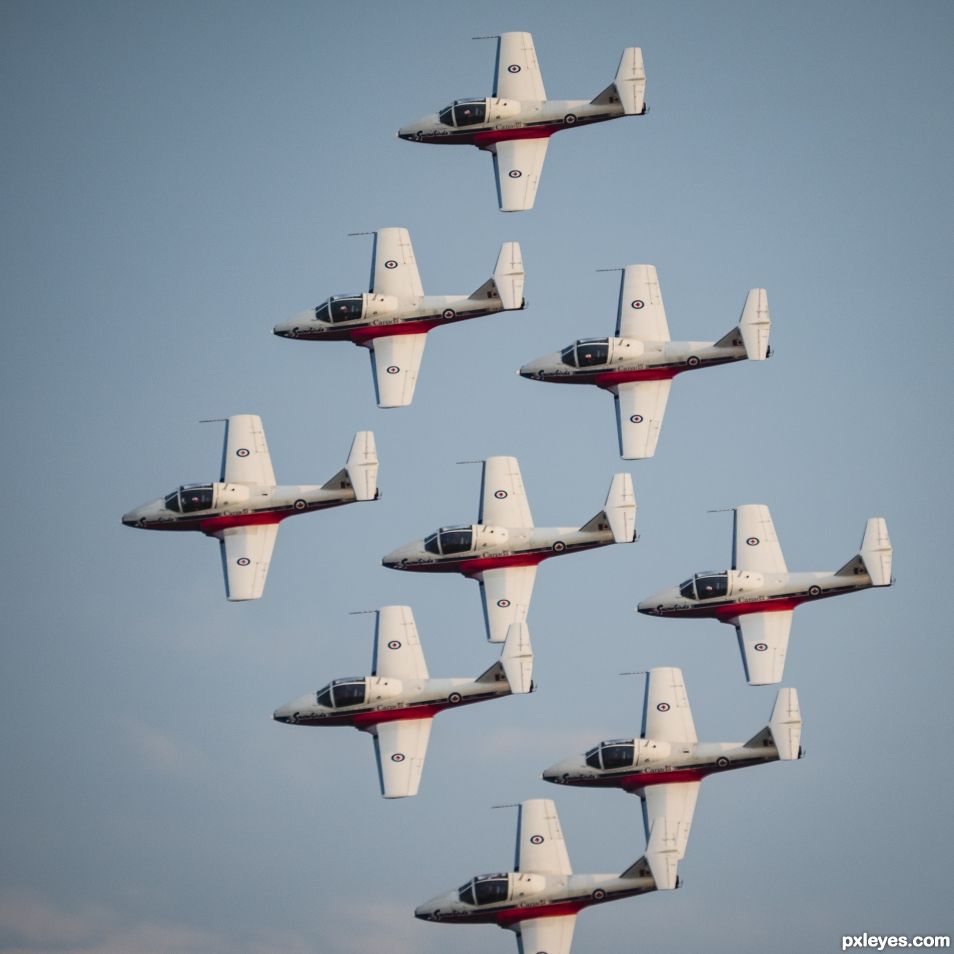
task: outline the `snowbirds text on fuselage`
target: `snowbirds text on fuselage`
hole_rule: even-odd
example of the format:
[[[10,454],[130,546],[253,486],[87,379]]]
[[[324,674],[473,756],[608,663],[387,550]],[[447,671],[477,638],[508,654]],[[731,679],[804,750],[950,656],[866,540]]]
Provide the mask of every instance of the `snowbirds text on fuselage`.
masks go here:
[[[803,757],[800,742],[802,721],[795,688],[779,689],[769,723],[745,743],[699,743],[681,669],[665,667],[649,670],[647,676],[640,738],[603,741],[582,755],[561,760],[542,772],[544,781],[571,786],[620,788],[641,797],[647,843],[657,829],[663,845],[670,849],[663,855],[670,865],[656,873],[666,887],[675,884],[677,862],[684,857],[701,780],[711,774],[778,760],[792,760]]]
[[[488,640],[502,642],[510,624],[526,620],[538,563],[550,557],[635,540],[636,506],[631,475],[624,473],[614,475],[603,510],[579,528],[535,528],[517,460],[512,457],[491,457],[484,460],[480,510],[476,524],[441,528],[424,539],[401,547],[383,557],[382,565],[394,569],[423,572],[459,573],[479,581]]]
[[[433,717],[444,710],[513,694],[531,692],[533,655],[526,623],[510,626],[499,660],[474,679],[458,678],[430,679],[412,611],[409,606],[391,605],[377,609],[371,677],[337,678],[323,688],[276,709],[273,719],[288,724],[314,726],[352,726],[373,736],[382,797],[395,798],[414,796],[418,793]]]
[[[235,601],[257,599],[262,595],[280,522],[290,516],[377,498],[378,463],[373,432],[356,432],[345,467],[322,485],[277,485],[260,416],[247,414],[227,418],[220,481],[212,483],[184,485],[163,497],[123,514],[123,525],[151,530],[198,531],[219,539],[228,600]]]
[[[642,459],[654,456],[673,377],[686,371],[744,360],[762,360],[770,356],[769,339],[770,323],[765,289],[750,289],[738,325],[716,342],[691,341],[671,342],[655,266],[630,264],[622,269],[615,337],[579,340],[558,351],[521,366],[519,374],[528,379],[557,383],[591,384],[611,392],[615,399],[620,455],[623,459]]]
[[[650,892],[658,888],[654,875],[662,860],[653,842],[645,854],[620,874],[573,874],[555,805],[551,799],[532,799],[520,803],[516,839],[516,863],[514,871],[476,876],[455,890],[444,893],[417,907],[414,916],[426,921],[459,924],[494,924],[517,933],[519,950],[526,953],[569,954],[578,912],[587,907]]]
[[[369,348],[378,406],[384,408],[407,406],[412,400],[428,332],[440,326],[499,312],[526,308],[523,294],[525,277],[520,247],[516,242],[503,242],[492,277],[468,296],[425,296],[408,230],[404,228],[383,228],[374,233],[371,286],[368,293],[337,295],[275,327],[273,334],[290,339],[316,341],[347,341]]]
[[[837,571],[788,573],[768,506],[749,503],[735,508],[732,567],[729,571],[698,573],[678,586],[661,591],[638,604],[639,613],[665,617],[692,618],[710,617],[735,626],[747,680],[752,686],[781,682],[794,608],[803,603],[874,587],[886,587],[892,584],[892,549],[884,517],[872,517],[867,522],[860,551]]]
[[[635,47],[624,50],[614,81],[592,100],[547,101],[531,33],[509,31],[498,36],[495,83],[492,95],[486,98],[460,100],[399,130],[398,137],[414,142],[473,145],[493,154],[499,206],[505,212],[530,210],[533,206],[550,136],[560,130],[614,119],[627,115],[645,115],[645,74],[641,50]]]

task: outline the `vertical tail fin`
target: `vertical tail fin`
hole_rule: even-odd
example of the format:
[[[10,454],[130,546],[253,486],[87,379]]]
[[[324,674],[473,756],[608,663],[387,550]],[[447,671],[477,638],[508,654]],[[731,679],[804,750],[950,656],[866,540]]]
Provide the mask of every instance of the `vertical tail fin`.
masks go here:
[[[370,431],[360,431],[355,434],[345,466],[321,486],[328,489],[344,489],[350,486],[354,491],[356,500],[362,501],[375,500],[378,495],[377,483],[378,463],[374,434]]]
[[[644,97],[645,93],[646,77],[641,49],[633,47],[624,50],[613,82],[591,101],[596,105],[618,102],[621,106],[625,115],[643,115],[647,110]]]
[[[524,307],[523,291],[524,291],[525,276],[521,250],[518,242],[503,242],[492,277],[469,296],[471,300],[499,299],[504,310],[516,310]]]
[[[738,325],[715,343],[715,347],[731,347],[744,346],[747,358],[751,360],[764,360],[770,355],[769,344],[770,320],[765,289],[751,289],[748,293]]]
[[[870,577],[872,586],[891,586],[891,579],[893,550],[888,533],[885,519],[880,517],[868,518],[860,550],[856,555],[837,571],[836,575],[848,576],[866,574]]]

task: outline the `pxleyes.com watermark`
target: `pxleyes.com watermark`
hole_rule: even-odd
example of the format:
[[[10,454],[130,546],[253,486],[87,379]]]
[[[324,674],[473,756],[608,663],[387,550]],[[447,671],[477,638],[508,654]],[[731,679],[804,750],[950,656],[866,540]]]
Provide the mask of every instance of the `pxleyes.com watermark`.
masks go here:
[[[909,948],[946,949],[950,948],[950,936],[918,936],[872,935],[865,933],[857,936],[842,936],[841,948],[842,952],[854,948],[883,951],[887,948]]]

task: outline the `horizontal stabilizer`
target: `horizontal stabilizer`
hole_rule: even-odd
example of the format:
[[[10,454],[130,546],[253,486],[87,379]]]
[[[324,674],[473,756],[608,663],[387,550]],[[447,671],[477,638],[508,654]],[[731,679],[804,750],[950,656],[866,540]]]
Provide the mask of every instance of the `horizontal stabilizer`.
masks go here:
[[[375,500],[378,492],[377,487],[378,463],[375,439],[372,431],[359,431],[355,435],[346,465],[346,469],[355,492],[356,499],[360,501]]]
[[[604,512],[616,543],[632,543],[636,537],[636,516],[637,508],[631,474],[627,473],[619,473],[614,475],[605,505]]]
[[[891,581],[893,550],[888,533],[885,519],[880,517],[868,518],[859,553],[837,571],[836,575],[857,575],[864,572],[870,576],[873,586],[890,586]]]
[[[470,299],[481,301],[499,299],[503,310],[515,310],[523,308],[523,296],[525,277],[522,255],[519,242],[506,242],[502,245],[492,277],[470,295]]]
[[[524,622],[510,624],[500,660],[512,693],[526,693],[532,690],[532,676],[533,656],[528,628]]]
[[[645,858],[658,890],[671,890],[677,886],[677,871],[678,861],[681,856],[675,826],[670,826],[665,817],[659,817],[653,820],[650,837],[645,854]]]
[[[797,693],[794,688],[782,688],[778,692],[769,724],[745,744],[745,748],[760,748],[766,745],[774,745],[781,760],[793,760],[799,758],[802,723]]]
[[[593,105],[607,105],[618,102],[625,115],[641,115],[646,112],[645,99],[646,78],[641,48],[627,48],[623,52],[614,81],[591,101]]]
[[[739,324],[739,328],[748,359],[753,360],[763,360],[768,357],[769,344],[770,320],[765,289],[751,289],[748,294]]]

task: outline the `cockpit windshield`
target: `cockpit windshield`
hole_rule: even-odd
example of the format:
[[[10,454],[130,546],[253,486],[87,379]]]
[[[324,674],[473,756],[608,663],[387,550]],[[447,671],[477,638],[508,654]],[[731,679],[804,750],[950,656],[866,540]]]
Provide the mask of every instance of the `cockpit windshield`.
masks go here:
[[[609,348],[609,339],[582,339],[562,350],[561,355],[562,362],[568,366],[581,368],[606,364],[608,360]]]
[[[506,901],[509,894],[509,878],[507,874],[494,874],[475,877],[471,883],[473,893],[477,905],[482,905]]]
[[[425,539],[424,544],[426,550],[437,555],[447,555],[471,550],[473,541],[473,526],[454,527],[442,528],[437,532],[430,535]]]
[[[604,742],[588,751],[585,755],[586,764],[592,768],[599,769],[614,769],[625,768],[633,765],[635,750],[633,740],[612,740]]]
[[[486,100],[482,99],[473,99],[471,100],[457,100],[451,105],[441,110],[439,114],[439,120],[443,125],[461,127],[473,125],[485,122],[487,113]]]
[[[340,295],[333,296],[315,309],[315,319],[324,322],[336,323],[355,320],[361,318],[364,310],[363,295]]]
[[[341,708],[363,704],[366,699],[367,690],[365,677],[345,677],[334,681],[317,692],[316,697],[317,704],[326,707]]]
[[[695,575],[695,584],[697,599],[704,600],[725,596],[728,591],[728,572],[719,573],[707,572]]]
[[[202,485],[198,484],[180,486],[178,491],[167,495],[165,499],[165,509],[180,513],[189,513],[208,509],[212,507],[214,498],[213,488],[211,484]]]

